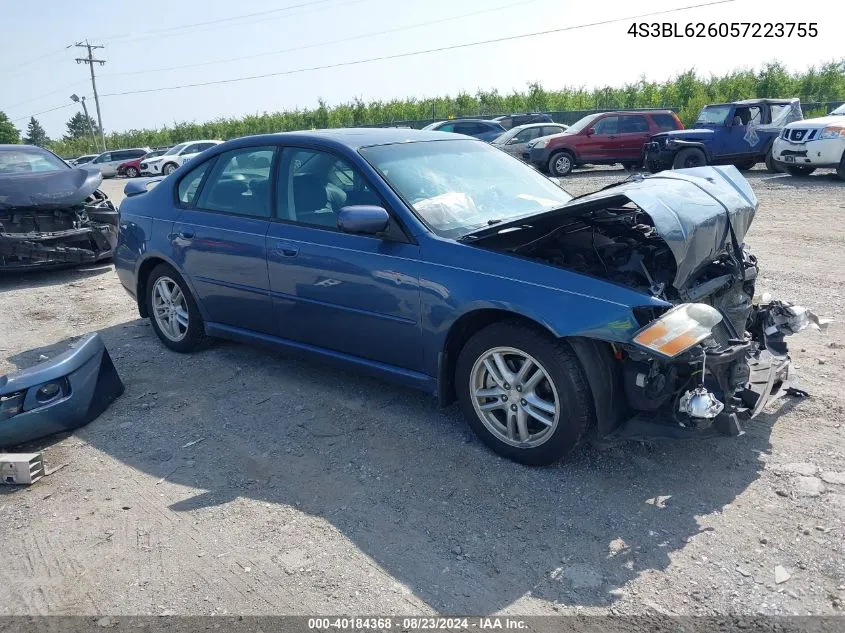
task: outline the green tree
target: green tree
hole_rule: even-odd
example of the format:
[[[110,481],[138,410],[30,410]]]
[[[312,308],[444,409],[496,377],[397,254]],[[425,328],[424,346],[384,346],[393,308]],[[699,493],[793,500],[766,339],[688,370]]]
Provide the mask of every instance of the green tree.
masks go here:
[[[100,133],[95,121],[90,117],[86,117],[82,112],[76,112],[66,124],[67,128],[66,140],[88,138],[90,134],[90,129],[94,130],[95,136]]]
[[[50,141],[44,129],[38,121],[33,117],[31,117],[23,142],[30,145],[36,145],[40,147],[45,147]]]
[[[0,111],[0,143],[7,143],[14,144],[20,142],[20,133],[4,112]]]

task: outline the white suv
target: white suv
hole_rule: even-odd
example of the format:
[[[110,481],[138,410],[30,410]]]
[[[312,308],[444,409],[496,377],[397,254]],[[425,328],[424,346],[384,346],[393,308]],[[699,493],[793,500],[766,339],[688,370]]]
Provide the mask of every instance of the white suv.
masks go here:
[[[808,175],[818,168],[836,168],[839,179],[845,180],[845,104],[834,110],[826,117],[797,121],[786,125],[773,144],[772,155],[778,166],[794,176]]]
[[[140,170],[142,175],[168,175],[175,171],[181,165],[189,160],[199,153],[216,145],[222,143],[222,141],[216,140],[202,140],[182,143],[171,148],[163,155],[140,162]]]

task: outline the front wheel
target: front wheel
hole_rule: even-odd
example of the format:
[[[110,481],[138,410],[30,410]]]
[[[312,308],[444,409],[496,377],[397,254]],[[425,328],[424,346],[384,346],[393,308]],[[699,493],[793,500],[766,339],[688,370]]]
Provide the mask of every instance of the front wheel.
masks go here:
[[[172,163],[168,163],[164,165],[162,169],[162,173],[166,176],[167,176],[173,173],[178,167],[176,164]]]
[[[574,353],[567,344],[521,323],[504,322],[494,324],[476,333],[466,344],[458,357],[455,380],[461,408],[475,434],[492,450],[512,460],[529,465],[546,465],[559,460],[575,447],[588,428],[593,417],[589,388],[580,365]]]
[[[707,164],[706,157],[703,151],[695,147],[688,147],[679,151],[674,158],[673,163],[673,169],[679,169],[692,168],[704,166]]]
[[[551,157],[548,164],[548,170],[551,175],[560,177],[568,175],[572,170],[574,163],[573,157],[567,152],[558,152]]]
[[[839,179],[845,181],[845,154],[844,152],[836,172]]]
[[[783,171],[778,164],[774,159],[771,148],[767,153],[765,159],[765,165],[768,172],[773,173],[780,173]]]
[[[799,177],[808,176],[814,172],[816,168],[796,165],[788,165],[784,167],[788,173],[793,176]]]
[[[196,303],[187,285],[175,269],[166,264],[159,264],[152,271],[146,285],[147,293],[147,311],[153,328],[160,339],[168,348],[181,353],[192,352],[202,348],[207,342],[203,321]]]

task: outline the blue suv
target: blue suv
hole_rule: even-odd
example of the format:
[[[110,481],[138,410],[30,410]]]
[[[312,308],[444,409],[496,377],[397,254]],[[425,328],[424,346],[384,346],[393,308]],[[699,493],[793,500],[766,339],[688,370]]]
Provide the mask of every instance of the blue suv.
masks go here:
[[[773,162],[771,150],[774,141],[786,124],[803,118],[799,99],[754,99],[727,103],[706,105],[701,111],[692,129],[668,131],[653,136],[645,149],[645,164],[652,173],[671,168],[678,169],[714,165],[731,164],[742,170],[750,169],[759,162],[764,162],[770,171],[777,171]]]

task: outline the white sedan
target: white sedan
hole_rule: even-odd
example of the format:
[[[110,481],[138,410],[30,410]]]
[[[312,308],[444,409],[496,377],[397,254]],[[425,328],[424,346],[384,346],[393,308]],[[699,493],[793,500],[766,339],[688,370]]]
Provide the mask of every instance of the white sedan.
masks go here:
[[[175,146],[162,155],[148,160],[142,161],[140,165],[141,174],[154,176],[159,175],[169,175],[179,167],[199,153],[216,145],[222,143],[222,141],[216,140],[202,140],[182,143]]]

